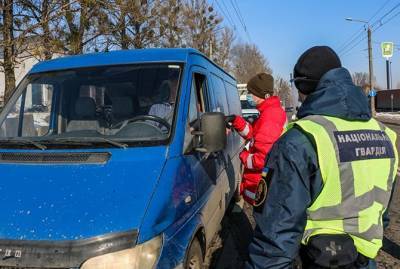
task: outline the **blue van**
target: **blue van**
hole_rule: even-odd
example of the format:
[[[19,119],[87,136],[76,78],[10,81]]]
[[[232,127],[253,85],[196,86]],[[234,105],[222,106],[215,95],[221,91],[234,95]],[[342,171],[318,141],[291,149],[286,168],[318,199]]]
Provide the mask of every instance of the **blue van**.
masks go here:
[[[34,66],[18,86],[0,114],[0,268],[73,268],[92,269],[201,268],[209,244],[220,227],[220,223],[233,196],[240,177],[240,161],[238,155],[243,143],[238,135],[225,128],[224,115],[242,113],[235,79],[195,49],[145,49],[91,54],[61,58],[39,63]]]

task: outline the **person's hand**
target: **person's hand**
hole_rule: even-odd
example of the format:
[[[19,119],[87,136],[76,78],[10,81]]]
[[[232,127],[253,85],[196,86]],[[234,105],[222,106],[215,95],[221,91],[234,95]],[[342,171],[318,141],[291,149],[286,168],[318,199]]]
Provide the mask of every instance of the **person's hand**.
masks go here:
[[[234,121],[236,117],[236,115],[227,115],[229,116],[225,116],[225,123],[227,128],[231,128],[233,120]]]

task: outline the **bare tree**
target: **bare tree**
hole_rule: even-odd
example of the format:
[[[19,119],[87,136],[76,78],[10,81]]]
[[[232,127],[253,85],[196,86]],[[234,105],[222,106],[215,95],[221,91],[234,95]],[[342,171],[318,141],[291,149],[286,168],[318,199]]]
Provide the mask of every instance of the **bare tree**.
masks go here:
[[[364,72],[356,72],[352,74],[353,83],[357,86],[361,87],[366,95],[368,95],[370,90],[369,77],[368,73]],[[374,77],[373,76],[374,89],[378,91],[383,89],[376,83],[376,78]]]
[[[214,39],[218,41],[214,43],[215,50],[214,48],[214,54],[213,52],[212,58],[216,63],[226,70],[231,71],[232,67],[230,61],[232,46],[235,38],[233,32],[230,28],[224,27],[221,31],[216,33]]]
[[[1,63],[5,76],[5,83],[4,100],[6,101],[10,96],[12,91],[15,87],[15,74],[14,70],[16,63],[16,59],[17,55],[15,47],[16,47],[14,33],[14,0],[2,0],[0,8],[1,8],[2,20],[0,25],[1,27],[2,40],[1,45],[3,52],[3,62]]]
[[[123,0],[113,0],[108,2],[107,12],[109,29],[106,39],[110,44],[111,47],[116,47],[121,49],[138,48],[154,47],[159,44],[158,33],[161,4],[161,0],[150,1],[144,0],[139,1]]]
[[[33,57],[39,60],[47,60],[52,58],[54,53],[63,53],[63,45],[60,34],[60,27],[62,16],[62,1],[58,0],[16,0],[21,8],[21,11],[19,21],[20,27],[26,38],[26,46],[25,55],[21,55],[20,57]]]
[[[272,69],[269,67],[269,63],[265,57],[255,44],[239,44],[234,46],[232,50],[232,63],[233,73],[239,83],[246,83],[250,78],[256,74],[261,72],[272,73]]]
[[[109,13],[108,14],[109,18],[108,22],[110,27],[108,32],[107,43],[114,45],[121,49],[127,49],[131,46],[132,40],[130,33],[130,29],[128,30],[129,19],[128,15],[129,11],[129,2],[122,0],[116,0],[114,1],[109,1],[110,5]],[[106,50],[110,49],[109,48],[109,44],[106,45]]]
[[[183,4],[182,0],[168,0],[162,2],[160,6],[159,28],[159,32],[161,41],[161,47],[177,47],[182,46],[183,42],[182,38],[183,30],[183,13],[182,4]]]
[[[183,39],[183,46],[195,48],[207,55],[212,57],[213,51],[212,43],[216,41],[213,38],[215,37],[214,33],[221,20],[218,16],[214,10],[212,6],[210,6],[206,0],[187,0],[183,5],[183,25],[182,25],[184,34]]]
[[[4,59],[0,64],[6,78],[6,99],[15,86],[15,77],[14,70],[18,65],[19,61],[33,57],[39,60],[51,59],[54,54],[81,54],[89,51],[157,47],[192,47],[199,50],[228,70],[233,67],[231,59],[234,34],[230,29],[221,26],[222,17],[219,16],[207,0],[113,0],[105,1],[83,0],[0,0],[0,33],[2,40],[0,45],[4,55]],[[248,72],[269,70],[266,60],[261,56],[261,65],[266,68],[252,69]],[[258,48],[249,46],[250,51]],[[242,66],[246,71],[248,66]]]
[[[369,83],[369,77],[368,73],[362,72],[356,72],[352,74],[353,83],[358,86],[362,87],[367,84]]]
[[[292,107],[293,105],[293,99],[291,87],[290,83],[286,80],[278,76],[278,77],[275,78],[275,89],[276,93],[280,98],[283,104],[283,106],[288,107]]]
[[[69,54],[80,54],[84,52],[86,46],[107,32],[107,19],[106,8],[108,7],[107,2],[88,0],[62,0],[62,9],[64,22],[60,28],[60,36],[63,43],[65,44],[63,50]]]

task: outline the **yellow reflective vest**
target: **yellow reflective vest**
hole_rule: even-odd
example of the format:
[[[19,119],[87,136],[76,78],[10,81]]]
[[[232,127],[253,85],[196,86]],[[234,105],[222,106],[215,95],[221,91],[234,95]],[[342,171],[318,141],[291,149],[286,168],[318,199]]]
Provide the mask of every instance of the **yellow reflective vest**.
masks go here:
[[[397,172],[398,158],[396,147],[396,133],[374,119],[365,122],[359,121],[348,121],[333,117],[312,115],[293,123],[289,127],[297,126],[315,142],[320,170],[323,182],[323,187],[321,192],[313,203],[307,210],[307,223],[303,236],[302,243],[306,245],[310,237],[319,234],[337,234],[348,233],[353,239],[357,250],[362,254],[370,258],[375,258],[382,245],[383,230],[382,217],[388,205],[394,180]]]

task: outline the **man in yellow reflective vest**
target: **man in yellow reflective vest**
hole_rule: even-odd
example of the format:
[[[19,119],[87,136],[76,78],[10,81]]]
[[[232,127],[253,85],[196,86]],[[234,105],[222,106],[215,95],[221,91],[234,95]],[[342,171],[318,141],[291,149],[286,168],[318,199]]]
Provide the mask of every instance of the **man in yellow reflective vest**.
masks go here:
[[[374,260],[382,245],[383,229],[383,217],[388,207],[397,170],[398,156],[395,145],[397,135],[391,130],[371,117],[368,101],[361,88],[355,86],[348,71],[343,67],[336,53],[330,47],[320,46],[309,49],[300,56],[294,68],[294,83],[303,102],[297,114],[299,120],[291,124],[286,132],[273,147],[267,159],[264,171],[268,185],[268,194],[265,203],[255,210],[254,216],[257,224],[253,240],[249,247],[249,258],[245,268],[295,268],[297,258],[300,258],[304,268],[375,268]]]

